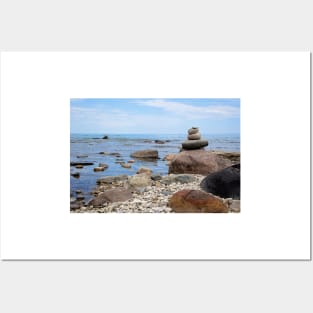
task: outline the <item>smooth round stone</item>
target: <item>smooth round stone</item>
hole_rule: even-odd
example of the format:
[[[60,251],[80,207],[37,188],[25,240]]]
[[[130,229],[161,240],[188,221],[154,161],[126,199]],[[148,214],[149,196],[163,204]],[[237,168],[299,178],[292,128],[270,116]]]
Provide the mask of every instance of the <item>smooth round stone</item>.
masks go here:
[[[131,164],[125,163],[121,163],[121,166],[125,168],[131,168]]]
[[[95,172],[104,171],[105,168],[103,167],[95,167],[94,170]]]
[[[206,140],[187,140],[182,143],[182,148],[188,150],[199,149],[208,145],[208,141]]]
[[[195,134],[199,132],[199,128],[197,127],[193,127],[189,129],[188,132],[189,135]]]
[[[188,140],[200,140],[201,138],[201,134],[199,133],[194,134],[188,135]]]

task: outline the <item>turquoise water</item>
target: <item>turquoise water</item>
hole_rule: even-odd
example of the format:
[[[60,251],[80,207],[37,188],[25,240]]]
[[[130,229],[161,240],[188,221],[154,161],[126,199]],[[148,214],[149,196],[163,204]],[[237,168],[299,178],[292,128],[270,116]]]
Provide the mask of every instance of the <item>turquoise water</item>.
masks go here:
[[[134,175],[140,167],[148,167],[152,169],[153,173],[167,174],[169,168],[163,160],[164,156],[170,153],[178,153],[181,147],[182,141],[186,140],[186,134],[158,134],[120,134],[116,135],[104,134],[71,134],[70,143],[70,147],[71,153],[70,158],[71,162],[94,162],[94,165],[86,166],[82,169],[77,169],[71,166],[71,172],[80,172],[80,179],[70,176],[71,196],[78,189],[84,193],[86,201],[91,198],[90,192],[96,185],[96,180],[102,177],[119,175],[121,174]],[[210,142],[206,149],[207,150],[240,151],[240,135],[236,134],[202,134],[202,138],[206,139]],[[151,149],[158,150],[159,155],[159,159],[155,161],[143,161],[136,159],[131,169],[122,168],[120,164],[115,163],[117,157],[110,155],[102,155],[98,152],[106,152],[110,153],[117,152],[122,156],[117,158],[126,162],[131,159],[130,154],[138,150],[144,150]],[[100,163],[105,163],[109,165],[108,169],[102,172],[94,172],[93,169]],[[153,140],[169,140],[164,144],[156,144]],[[78,155],[89,155],[85,158],[77,158]],[[103,135],[108,135],[110,139],[102,139]]]

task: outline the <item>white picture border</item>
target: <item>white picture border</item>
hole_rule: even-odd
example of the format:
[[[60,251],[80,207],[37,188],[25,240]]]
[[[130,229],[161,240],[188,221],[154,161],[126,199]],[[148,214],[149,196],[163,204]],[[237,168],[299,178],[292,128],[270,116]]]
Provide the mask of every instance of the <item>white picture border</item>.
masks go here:
[[[227,260],[241,259],[310,260],[310,52],[23,52],[3,52],[1,56],[1,259],[210,259]],[[241,98],[241,214],[69,214],[69,144],[70,98]]]

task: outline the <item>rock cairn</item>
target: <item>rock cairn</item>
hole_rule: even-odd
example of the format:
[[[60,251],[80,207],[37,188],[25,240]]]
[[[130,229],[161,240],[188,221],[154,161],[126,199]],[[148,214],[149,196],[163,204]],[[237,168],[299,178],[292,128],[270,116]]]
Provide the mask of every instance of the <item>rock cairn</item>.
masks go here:
[[[199,132],[199,128],[197,127],[193,127],[188,130],[188,135],[187,140],[182,143],[182,148],[185,150],[192,150],[199,149],[203,148],[208,145],[208,141],[206,140],[201,139],[201,135]]]

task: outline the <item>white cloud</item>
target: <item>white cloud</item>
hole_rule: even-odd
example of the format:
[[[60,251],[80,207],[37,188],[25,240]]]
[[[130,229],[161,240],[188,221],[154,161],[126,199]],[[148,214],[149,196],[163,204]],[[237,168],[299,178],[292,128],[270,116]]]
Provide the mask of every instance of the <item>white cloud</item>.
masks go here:
[[[188,119],[197,119],[220,118],[226,118],[239,117],[240,111],[238,107],[234,107],[226,104],[225,105],[221,104],[209,104],[206,106],[202,106],[200,107],[178,102],[163,100],[140,100],[135,103],[142,105],[163,109],[163,110],[178,116]]]

